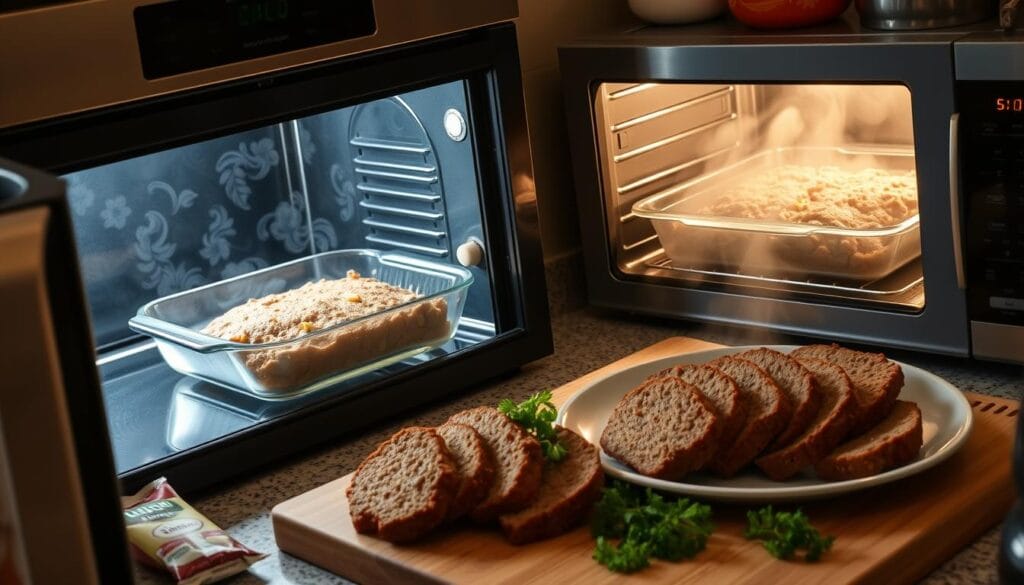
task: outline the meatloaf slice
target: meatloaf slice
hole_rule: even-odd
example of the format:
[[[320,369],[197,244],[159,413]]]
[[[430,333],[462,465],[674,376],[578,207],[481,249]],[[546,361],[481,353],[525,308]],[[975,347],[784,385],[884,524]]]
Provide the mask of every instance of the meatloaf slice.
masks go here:
[[[759,458],[754,462],[771,479],[780,481],[788,478],[825,457],[844,439],[854,421],[853,417],[858,411],[850,379],[842,369],[825,361],[813,358],[805,358],[799,361],[814,377],[817,389],[821,395],[821,405],[810,425],[795,440],[781,448]]]
[[[490,452],[485,442],[473,427],[459,423],[446,423],[436,429],[440,434],[454,459],[460,475],[460,481],[454,501],[448,510],[448,518],[453,519],[463,516],[483,500],[487,495],[495,475],[495,471]]]
[[[646,382],[626,393],[613,410],[601,435],[600,444],[606,453],[631,467],[641,474],[662,479],[677,479],[705,465],[714,452],[719,429],[719,422],[711,405],[698,389],[676,377],[667,376]]]
[[[720,429],[717,444],[731,444],[742,429],[745,421],[746,408],[736,383],[719,369],[704,365],[680,365],[662,371],[660,375],[674,376],[696,387],[705,397],[719,420]]]
[[[711,361],[709,365],[719,368],[736,382],[747,406],[747,413],[743,429],[730,446],[722,445],[708,466],[712,471],[724,477],[731,477],[755,458],[788,423],[791,408],[786,397],[766,372],[752,362],[737,357],[728,356]]]
[[[486,496],[470,513],[470,517],[479,522],[494,520],[500,514],[518,510],[528,505],[538,495],[543,465],[543,457],[539,441],[493,407],[478,407],[456,413],[447,422],[465,424],[475,429],[485,441],[495,465],[495,476]]]
[[[603,484],[603,476],[598,449],[574,432],[565,428],[557,427],[559,443],[567,449],[566,457],[557,462],[545,462],[539,495],[529,506],[519,511],[500,516],[499,521],[507,539],[514,544],[521,544],[552,537],[567,531],[583,521],[598,498]]]
[[[856,351],[833,344],[804,346],[793,351],[790,355],[795,358],[813,357],[827,361],[843,368],[852,380],[860,412],[850,433],[857,434],[864,432],[888,416],[903,386],[904,376],[899,365],[887,359],[884,354]]]
[[[790,444],[807,429],[818,413],[821,400],[812,375],[805,367],[785,354],[771,349],[762,347],[757,349],[744,352],[736,356],[754,363],[767,372],[789,401],[792,407],[792,413],[788,423],[769,448],[775,449]]]
[[[816,464],[815,470],[819,477],[830,480],[848,480],[874,475],[888,469],[906,464],[917,457],[923,444],[923,431],[921,413],[916,403],[896,400],[896,404],[887,418],[867,432],[842,445],[831,454]]]
[[[351,520],[356,531],[365,534],[375,534],[381,539],[393,542],[405,542],[419,538],[440,524],[445,518],[458,488],[459,478],[457,468],[442,438],[433,428],[410,427],[401,430],[377,447],[357,469],[346,492],[349,501]]]

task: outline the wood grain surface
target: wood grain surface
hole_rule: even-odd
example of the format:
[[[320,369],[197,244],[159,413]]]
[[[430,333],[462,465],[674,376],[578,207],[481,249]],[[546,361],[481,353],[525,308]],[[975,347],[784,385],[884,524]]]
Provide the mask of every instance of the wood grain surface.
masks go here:
[[[967,444],[948,461],[917,476],[847,496],[803,505],[815,525],[825,533],[838,536],[835,546],[820,563],[783,562],[770,557],[759,544],[742,539],[746,507],[713,503],[716,529],[707,546],[695,559],[678,563],[654,561],[651,567],[628,577],[628,583],[776,584],[913,583],[1004,517],[1014,499],[1010,470],[1012,442],[1018,404],[1012,401],[967,393],[975,413],[975,425]],[[416,544],[397,546],[354,532],[344,494],[349,475],[277,505],[272,512],[273,526],[279,549],[361,584],[390,583],[531,584],[535,583],[580,584],[623,583],[624,576],[611,573],[591,559],[594,541],[585,527],[544,542],[521,546],[508,545],[498,532],[467,525],[451,526]],[[591,373],[553,391],[558,405],[590,381],[629,366],[667,356],[717,347],[713,344],[686,338],[671,338]]]

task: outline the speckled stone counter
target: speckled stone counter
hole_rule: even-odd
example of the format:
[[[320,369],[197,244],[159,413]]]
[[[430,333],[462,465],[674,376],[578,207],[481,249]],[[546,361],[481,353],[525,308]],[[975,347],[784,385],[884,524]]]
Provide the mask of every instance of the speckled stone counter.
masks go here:
[[[588,308],[571,310],[575,304],[556,289],[552,294],[554,354],[527,365],[514,374],[470,390],[457,398],[432,405],[413,415],[392,419],[376,429],[296,458],[291,463],[275,465],[240,481],[221,486],[207,493],[187,496],[196,507],[248,546],[272,554],[251,568],[249,573],[228,581],[233,585],[266,583],[329,584],[348,582],[276,550],[269,514],[273,505],[351,472],[374,447],[398,429],[408,425],[437,425],[457,410],[480,405],[494,405],[502,397],[523,398],[538,390],[557,387],[582,375],[668,337],[682,335],[733,345],[756,343],[800,343],[806,340],[769,335],[749,330],[722,328],[614,314]],[[930,370],[966,391],[1017,398],[1024,381],[1024,370],[1017,367],[905,352],[887,351],[892,357]],[[929,585],[946,584],[995,584],[998,532],[994,529],[937,569],[922,582]],[[151,572],[138,572],[139,583],[166,583],[170,581]]]

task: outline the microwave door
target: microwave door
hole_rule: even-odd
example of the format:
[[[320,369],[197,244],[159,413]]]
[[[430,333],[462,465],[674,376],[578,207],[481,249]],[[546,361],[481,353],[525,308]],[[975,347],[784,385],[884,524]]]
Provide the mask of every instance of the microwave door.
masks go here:
[[[5,547],[1,554],[14,565],[14,572],[25,583],[130,583],[124,534],[110,445],[107,439],[106,417],[93,362],[93,349],[62,183],[51,175],[0,159],[0,301],[7,310],[0,332],[0,366],[6,378],[0,388],[0,541]],[[60,553],[54,556],[54,542],[60,542]]]
[[[67,181],[72,222],[84,277],[117,474],[129,490],[163,474],[180,489],[196,489],[252,469],[515,368],[551,350],[533,193],[525,190],[532,182],[513,26],[497,24],[451,38],[415,42],[382,55],[356,55],[197,90],[160,98],[159,107],[146,100],[43,125],[0,129],[0,152],[59,174]],[[276,388],[246,357],[257,351],[240,340],[217,341],[201,331],[235,306],[321,280],[347,278],[348,269],[445,303],[444,333],[394,347],[385,344],[375,357]]]
[[[954,106],[951,48],[957,34],[900,38],[852,35],[801,38],[738,30],[730,36],[699,26],[683,38],[654,27],[617,37],[592,39],[559,49],[590,300],[599,305],[710,322],[769,327],[792,334],[910,348],[964,356],[969,352],[967,319],[951,211],[950,130]],[[799,201],[784,210],[790,219],[767,219],[786,194],[770,193],[770,187],[817,173],[831,174],[842,183],[897,181],[907,204],[890,218],[853,221],[831,232],[820,224]],[[742,221],[730,220],[729,194],[754,189],[767,201],[761,208],[740,211]]]

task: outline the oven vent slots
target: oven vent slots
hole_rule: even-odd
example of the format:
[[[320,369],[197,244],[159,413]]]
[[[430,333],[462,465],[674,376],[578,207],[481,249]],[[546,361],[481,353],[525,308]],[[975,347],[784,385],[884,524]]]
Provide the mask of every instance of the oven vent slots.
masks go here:
[[[740,117],[741,92],[736,86],[717,84],[605,84],[603,114],[605,159],[608,167],[611,213],[618,218],[617,237],[620,252],[628,253],[631,258],[646,253],[656,240],[649,222],[639,220],[632,215],[631,208],[635,202],[653,193],[667,189],[698,175],[710,164],[727,159],[741,146]]]
[[[391,98],[362,106],[353,114],[352,133],[349,142],[352,147],[352,158],[357,190],[362,195],[359,203],[362,213],[362,223],[366,230],[364,238],[372,247],[407,251],[434,257],[450,256],[450,239],[439,167],[436,156],[425,131],[417,118],[401,99]]]

